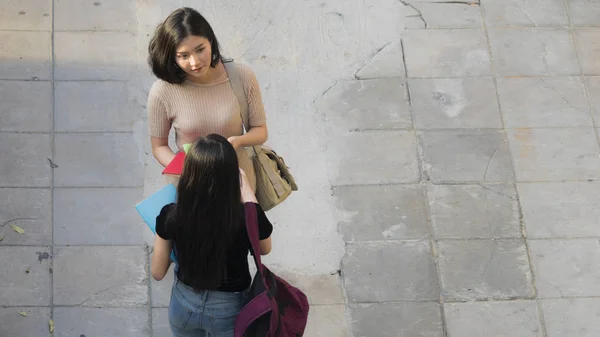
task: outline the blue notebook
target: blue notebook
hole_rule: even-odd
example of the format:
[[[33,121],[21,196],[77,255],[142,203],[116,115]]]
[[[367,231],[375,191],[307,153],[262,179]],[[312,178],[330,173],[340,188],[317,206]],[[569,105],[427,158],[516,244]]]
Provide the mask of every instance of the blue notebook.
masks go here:
[[[161,210],[165,205],[176,202],[176,188],[173,184],[169,184],[162,188],[136,205],[136,209],[153,233],[156,234],[156,217],[159,215]],[[176,264],[177,261],[173,252],[171,252],[171,258]]]

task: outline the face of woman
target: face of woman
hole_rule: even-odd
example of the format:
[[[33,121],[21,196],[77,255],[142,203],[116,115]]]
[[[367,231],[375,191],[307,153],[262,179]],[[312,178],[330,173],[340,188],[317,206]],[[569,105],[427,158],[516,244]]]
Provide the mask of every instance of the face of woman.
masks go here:
[[[201,80],[207,77],[212,59],[212,52],[210,42],[205,38],[201,36],[187,36],[177,47],[175,56],[177,65],[188,74],[191,80]]]

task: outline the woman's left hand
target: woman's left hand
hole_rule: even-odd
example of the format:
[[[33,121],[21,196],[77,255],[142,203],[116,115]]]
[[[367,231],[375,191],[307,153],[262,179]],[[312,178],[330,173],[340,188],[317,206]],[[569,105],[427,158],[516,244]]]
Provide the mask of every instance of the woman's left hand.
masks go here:
[[[239,136],[232,136],[227,139],[232,145],[236,151],[240,146],[239,141]]]

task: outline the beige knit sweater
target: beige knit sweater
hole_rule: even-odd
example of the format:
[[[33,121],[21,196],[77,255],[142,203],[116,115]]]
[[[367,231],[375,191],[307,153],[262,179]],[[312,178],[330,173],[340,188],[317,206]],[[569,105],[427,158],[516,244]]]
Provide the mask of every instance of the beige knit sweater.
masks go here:
[[[226,138],[243,134],[242,122],[239,103],[230,84],[229,79],[213,84],[199,84],[189,81],[179,84],[171,84],[159,79],[152,86],[149,93],[147,108],[149,133],[151,137],[162,138],[168,138],[172,126],[176,136],[176,143],[179,151],[183,151],[183,144],[192,143],[199,137],[214,133],[218,134]],[[244,64],[234,63],[236,69],[245,88],[249,106],[249,118],[250,126],[260,126],[266,124],[266,116],[259,86],[255,75],[251,68]],[[252,164],[243,147],[237,150],[240,167],[245,170],[254,190],[256,178]]]

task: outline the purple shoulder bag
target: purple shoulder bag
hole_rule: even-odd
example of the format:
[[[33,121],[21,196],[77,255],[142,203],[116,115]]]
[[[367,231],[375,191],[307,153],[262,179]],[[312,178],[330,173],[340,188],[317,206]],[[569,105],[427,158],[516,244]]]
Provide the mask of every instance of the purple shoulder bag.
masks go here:
[[[246,227],[257,270],[247,296],[245,305],[240,312],[236,320],[234,333],[234,337],[299,337],[303,336],[307,322],[309,310],[309,304],[306,296],[301,290],[292,286],[284,280],[277,276],[261,263],[259,240],[258,222],[255,203],[247,202],[244,206]]]

